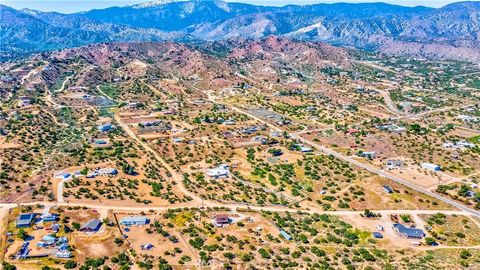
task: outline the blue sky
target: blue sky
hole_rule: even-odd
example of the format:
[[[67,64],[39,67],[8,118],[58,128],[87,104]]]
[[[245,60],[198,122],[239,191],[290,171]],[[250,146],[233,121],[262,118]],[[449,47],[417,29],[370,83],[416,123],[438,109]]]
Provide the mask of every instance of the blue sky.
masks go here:
[[[55,11],[65,13],[69,13],[83,11],[98,8],[103,8],[113,6],[122,6],[150,1],[146,0],[75,0],[2,0],[0,3],[19,9],[26,8],[36,9],[44,11]],[[225,0],[229,2],[239,2],[262,5],[280,6],[290,4],[297,4],[299,5],[321,3],[344,2],[351,2],[355,3],[362,2],[384,2],[407,6],[414,6],[419,5],[435,7],[440,7],[452,2],[456,2],[458,1],[446,0],[383,0],[340,0],[336,1],[328,0],[249,0]]]

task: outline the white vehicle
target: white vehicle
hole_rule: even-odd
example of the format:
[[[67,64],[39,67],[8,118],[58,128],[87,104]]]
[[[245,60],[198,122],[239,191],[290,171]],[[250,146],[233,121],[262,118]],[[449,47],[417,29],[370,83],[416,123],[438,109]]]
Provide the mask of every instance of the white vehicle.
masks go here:
[[[417,241],[415,241],[411,242],[412,247],[413,246],[417,246],[415,247],[420,246],[421,243]]]

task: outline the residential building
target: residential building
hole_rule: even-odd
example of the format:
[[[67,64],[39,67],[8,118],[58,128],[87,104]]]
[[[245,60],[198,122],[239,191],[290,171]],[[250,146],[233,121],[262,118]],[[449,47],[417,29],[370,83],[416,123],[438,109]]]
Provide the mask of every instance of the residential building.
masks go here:
[[[288,233],[283,230],[280,230],[280,235],[286,239],[286,240],[291,241],[292,239],[292,238]]]
[[[67,172],[60,172],[56,174],[55,173],[54,178],[66,180],[70,178],[71,178],[71,174]]]
[[[62,250],[64,251],[60,251],[55,254],[56,257],[59,258],[70,258],[72,257],[72,253],[71,252],[67,250]]]
[[[148,217],[142,216],[129,216],[121,219],[119,223],[126,226],[139,225],[145,225],[149,223],[149,219],[146,218]]]
[[[183,142],[183,138],[182,138],[176,137],[178,138],[173,138],[173,142],[175,143],[179,143]]]
[[[388,169],[393,169],[402,168],[404,165],[404,161],[402,160],[396,160],[392,159],[394,160],[387,160],[387,163],[386,164]]]
[[[114,176],[118,174],[118,173],[117,169],[110,167],[106,167],[104,168],[100,168],[95,170],[90,173],[88,173],[86,177],[89,178],[94,178],[98,176]]]
[[[35,215],[31,213],[23,213],[19,215],[16,221],[16,226],[17,228],[21,228],[30,227],[35,217]]]
[[[221,164],[214,168],[212,168],[206,171],[207,176],[214,178],[225,178],[229,176],[230,170],[228,165],[226,164]]]
[[[476,117],[465,115],[458,115],[457,118],[462,121],[465,122],[469,122],[476,121],[477,119]]]
[[[376,152],[371,151],[363,152],[363,151],[359,153],[360,158],[361,157],[373,159],[376,157]]]
[[[42,237],[42,241],[49,245],[54,244],[56,242],[57,238],[49,234],[50,235],[45,235]]]
[[[103,124],[99,126],[98,125],[98,130],[102,132],[107,132],[113,129],[113,125],[109,123],[105,123],[107,124]]]
[[[45,222],[53,222],[58,220],[58,215],[54,214],[47,214],[42,216],[42,220]]]
[[[294,146],[296,150],[297,150],[303,153],[308,153],[313,152],[313,149],[312,149],[308,147],[306,147],[302,144],[295,144]]]
[[[230,217],[229,219],[228,215],[220,214],[215,216],[213,222],[216,227],[221,227],[225,225],[230,224],[231,222]]]
[[[118,173],[117,169],[111,167],[107,167],[105,168],[101,168],[97,170],[96,169],[97,175],[102,176],[113,176],[117,174]]]
[[[422,163],[421,166],[424,170],[425,169],[432,171],[440,171],[441,169],[441,167],[439,165],[431,163]]]
[[[88,221],[88,222],[81,226],[80,231],[85,232],[97,232],[100,228],[102,224],[100,220],[96,219],[92,219]]]
[[[390,194],[394,192],[392,188],[389,186],[388,185],[384,185],[383,188],[385,192]]]
[[[394,223],[393,226],[394,231],[400,236],[405,238],[414,239],[420,239],[424,237],[425,236],[425,232],[424,234],[423,230],[415,228],[410,228],[398,223]]]
[[[222,123],[225,125],[234,125],[237,123],[233,120],[230,119],[225,121]]]
[[[444,148],[448,149],[452,148],[453,149],[459,149],[470,148],[474,148],[475,146],[475,144],[465,141],[459,141],[457,142],[445,142],[443,145]]]

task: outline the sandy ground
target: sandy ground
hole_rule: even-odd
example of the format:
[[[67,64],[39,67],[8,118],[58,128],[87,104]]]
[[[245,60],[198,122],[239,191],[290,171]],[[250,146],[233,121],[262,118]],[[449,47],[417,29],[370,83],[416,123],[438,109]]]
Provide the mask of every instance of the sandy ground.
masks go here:
[[[419,168],[410,166],[404,169],[390,170],[389,172],[395,175],[403,178],[408,180],[413,183],[419,186],[427,188],[440,184],[444,181],[438,179],[440,178],[439,177],[425,172]]]
[[[0,149],[8,149],[21,148],[22,146],[21,144],[13,142],[6,142],[6,137],[0,136]]]

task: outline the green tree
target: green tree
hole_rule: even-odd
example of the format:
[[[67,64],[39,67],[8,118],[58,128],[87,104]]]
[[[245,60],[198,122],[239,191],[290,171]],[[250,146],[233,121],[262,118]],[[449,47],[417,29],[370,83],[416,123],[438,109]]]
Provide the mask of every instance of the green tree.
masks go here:
[[[29,234],[22,228],[20,228],[17,234],[18,238],[22,239],[23,240],[27,240],[29,236]]]
[[[3,265],[3,269],[6,270],[15,270],[17,269],[15,265],[12,265],[6,262],[4,262]]]
[[[71,260],[70,260],[66,262],[65,261],[64,268],[67,269],[73,269],[77,267],[77,263],[75,261]]]

